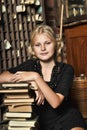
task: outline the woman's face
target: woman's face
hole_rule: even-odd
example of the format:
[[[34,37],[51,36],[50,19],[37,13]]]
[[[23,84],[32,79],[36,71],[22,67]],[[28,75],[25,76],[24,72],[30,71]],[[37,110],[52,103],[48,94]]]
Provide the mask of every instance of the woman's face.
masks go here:
[[[34,39],[34,41],[33,50],[36,57],[42,61],[49,61],[49,60],[54,58],[55,48],[55,43],[45,34],[38,34],[40,35],[36,35]]]

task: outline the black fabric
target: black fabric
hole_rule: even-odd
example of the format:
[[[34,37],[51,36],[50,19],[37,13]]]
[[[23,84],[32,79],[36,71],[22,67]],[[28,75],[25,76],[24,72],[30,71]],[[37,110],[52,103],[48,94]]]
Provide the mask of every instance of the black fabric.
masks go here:
[[[63,63],[55,62],[55,65],[52,71],[51,80],[48,82],[46,82],[49,86],[52,89],[57,93],[59,93],[65,96],[65,98],[61,105],[58,108],[54,109],[50,106],[46,100],[45,101],[44,105],[38,106],[37,108],[37,112],[40,116],[39,121],[41,127],[40,130],[70,130],[71,128],[79,126],[80,127],[84,127],[85,129],[85,123],[80,113],[76,110],[71,107],[69,103],[68,98],[69,92],[71,88],[71,84],[73,80],[74,75],[74,71],[71,65]],[[33,60],[29,60],[22,64],[18,66],[13,69],[14,68],[12,68],[8,70],[12,73],[15,73],[17,71],[33,71],[37,72],[43,77],[41,70],[41,66],[38,60],[32,59]]]

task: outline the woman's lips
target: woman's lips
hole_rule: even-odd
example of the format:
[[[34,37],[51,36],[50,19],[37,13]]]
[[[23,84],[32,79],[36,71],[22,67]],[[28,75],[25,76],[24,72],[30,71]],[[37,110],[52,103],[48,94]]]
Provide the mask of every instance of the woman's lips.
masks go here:
[[[39,55],[47,55],[49,53],[45,52],[47,53],[42,53]]]

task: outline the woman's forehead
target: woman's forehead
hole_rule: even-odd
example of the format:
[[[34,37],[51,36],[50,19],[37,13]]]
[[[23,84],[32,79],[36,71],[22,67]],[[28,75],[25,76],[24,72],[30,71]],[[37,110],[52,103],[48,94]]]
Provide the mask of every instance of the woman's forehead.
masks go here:
[[[41,35],[36,35],[34,39],[34,42],[39,41],[47,41],[52,39],[47,35],[39,34]]]
[[[39,39],[44,37],[44,38],[52,40],[53,39],[55,38],[50,35],[51,34],[45,33],[39,33],[35,35],[34,39],[38,38]]]

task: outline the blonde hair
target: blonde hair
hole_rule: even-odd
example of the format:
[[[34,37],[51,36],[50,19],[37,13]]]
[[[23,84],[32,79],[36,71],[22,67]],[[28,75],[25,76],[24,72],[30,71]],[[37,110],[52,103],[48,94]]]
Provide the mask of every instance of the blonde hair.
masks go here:
[[[34,41],[35,43],[34,39],[36,35],[41,34],[45,34],[49,37],[51,41],[53,41],[56,46],[55,49],[55,55],[54,53],[55,59],[56,59],[58,55],[59,45],[58,44],[58,40],[57,39],[54,31],[50,26],[46,25],[40,25],[36,27],[31,33],[30,39],[30,43],[29,48],[28,47],[30,57],[35,57],[36,58],[34,55],[33,49]]]

